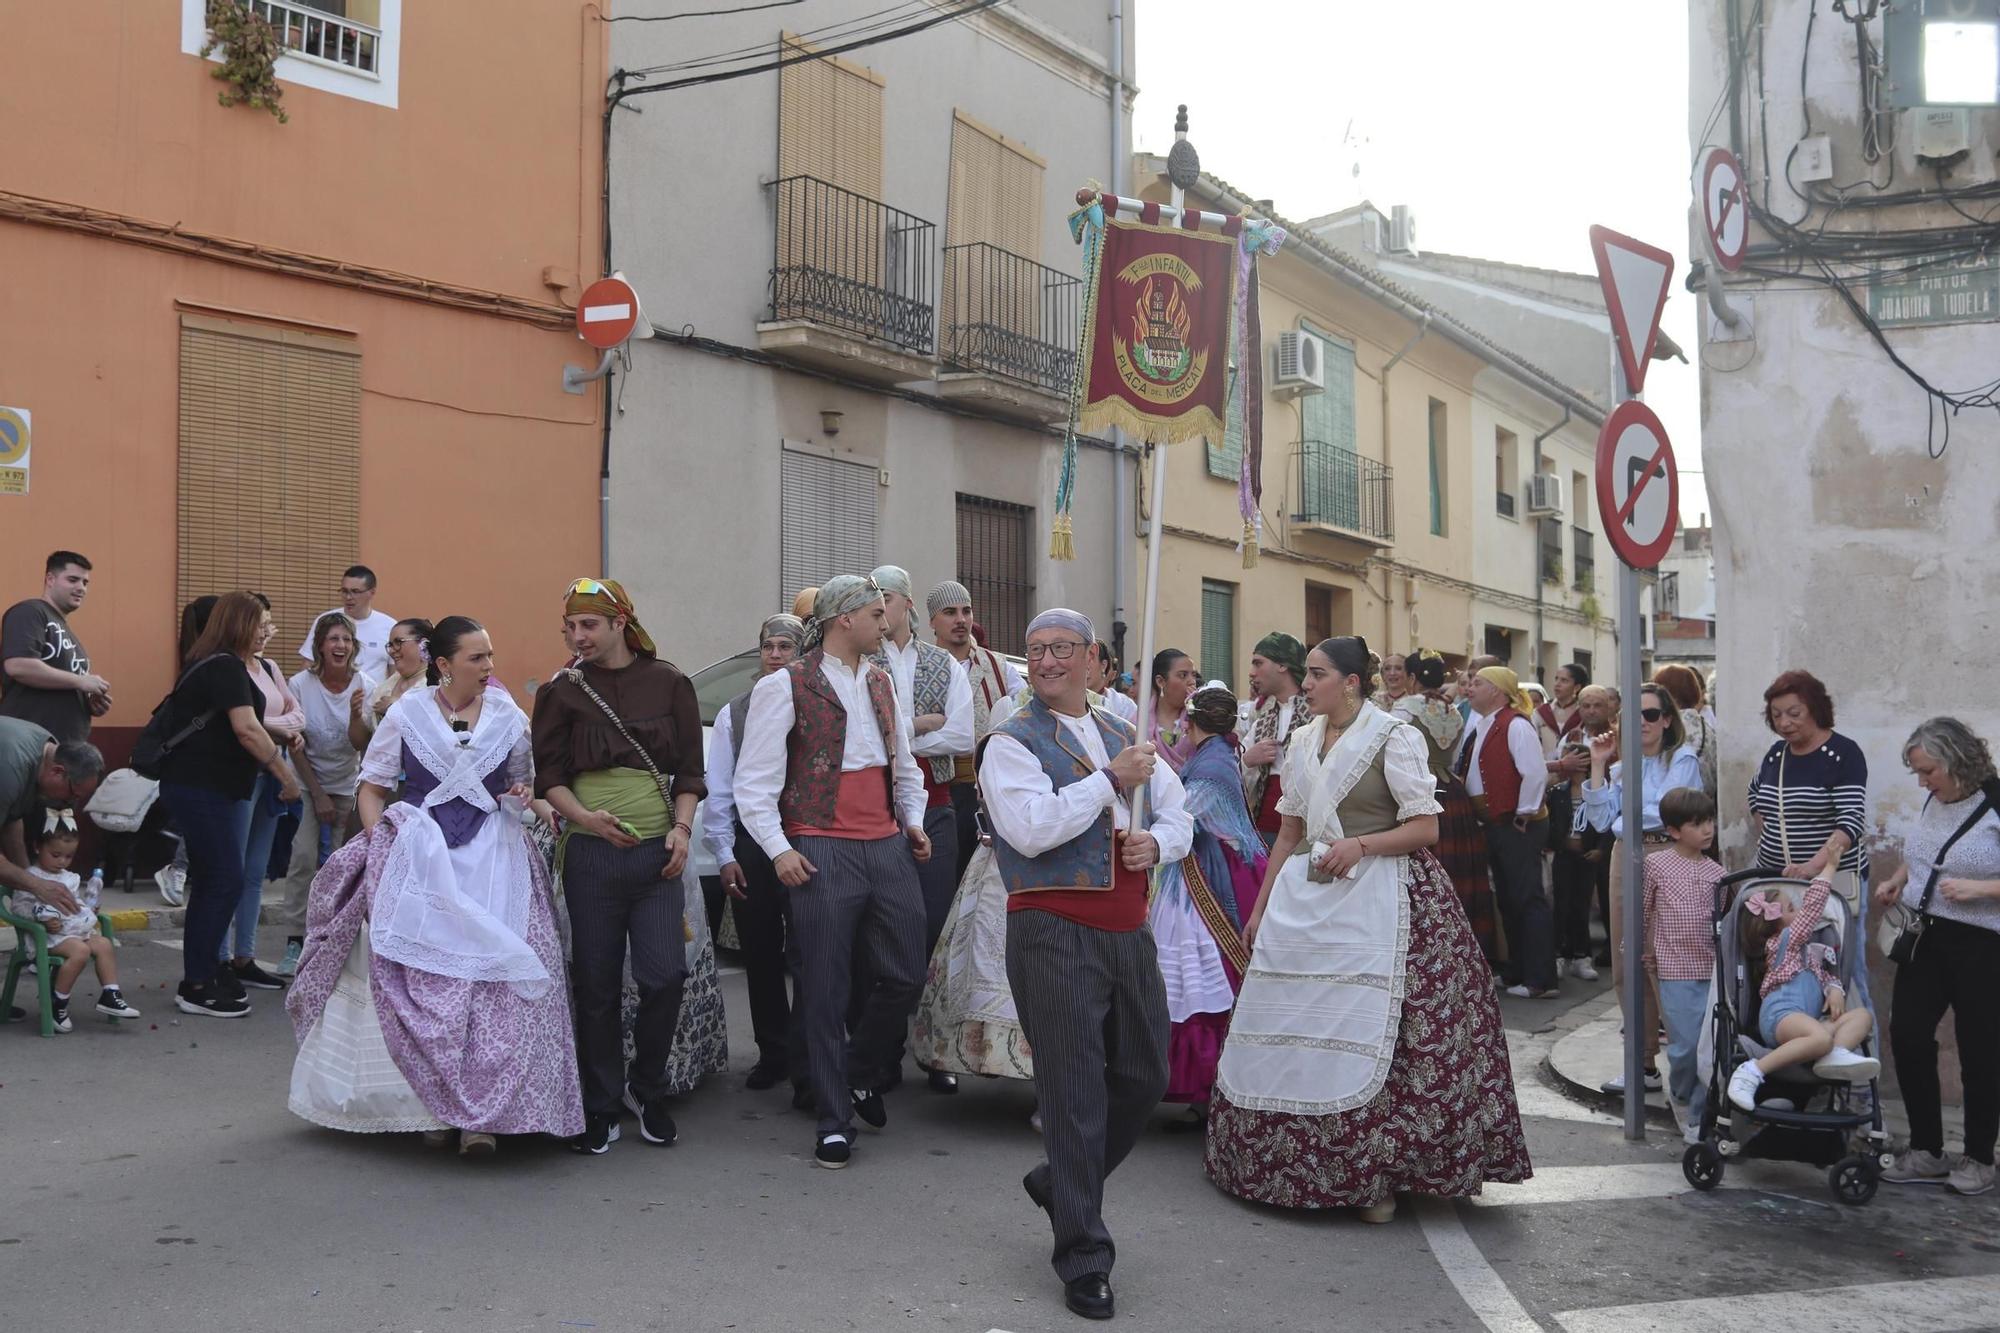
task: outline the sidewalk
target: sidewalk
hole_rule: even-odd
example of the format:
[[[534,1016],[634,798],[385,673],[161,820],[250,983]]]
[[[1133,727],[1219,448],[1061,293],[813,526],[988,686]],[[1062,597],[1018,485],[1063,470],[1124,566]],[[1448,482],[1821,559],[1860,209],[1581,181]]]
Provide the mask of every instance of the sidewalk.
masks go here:
[[[1602,1105],[1613,1114],[1622,1114],[1622,1097],[1602,1093],[1601,1084],[1622,1072],[1624,1059],[1621,1031],[1621,1016],[1615,997],[1606,997],[1589,1017],[1553,1044],[1548,1059],[1549,1069],[1568,1090]],[[1907,1143],[1908,1121],[1899,1098],[1885,1094],[1882,1098],[1883,1123],[1893,1146]],[[1670,1129],[1673,1123],[1664,1093],[1650,1093],[1646,1099],[1649,1124]],[[1946,1116],[1947,1154],[1962,1151],[1949,1109]],[[1665,1073],[1665,1051],[1661,1051],[1660,1067]]]
[[[120,935],[138,932],[168,932],[180,930],[185,923],[185,908],[166,905],[151,880],[137,880],[130,894],[108,885],[101,896],[99,910],[109,916],[114,930]],[[0,926],[0,954],[14,948],[15,934],[11,927]],[[271,904],[268,897],[260,914],[260,922],[268,922]],[[277,885],[267,885],[267,890],[275,893]]]

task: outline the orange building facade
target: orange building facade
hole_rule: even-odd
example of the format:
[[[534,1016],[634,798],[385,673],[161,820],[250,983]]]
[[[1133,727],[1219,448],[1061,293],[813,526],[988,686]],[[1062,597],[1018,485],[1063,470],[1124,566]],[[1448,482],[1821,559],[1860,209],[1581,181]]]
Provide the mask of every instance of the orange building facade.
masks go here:
[[[0,408],[24,409],[33,423],[26,495],[0,493],[0,605],[39,594],[46,552],[75,548],[94,562],[93,589],[73,624],[117,701],[95,734],[115,759],[172,682],[178,609],[194,595],[252,587],[272,597],[280,634],[270,653],[289,671],[314,613],[336,605],[341,570],[364,562],[381,578],[377,608],[398,616],[474,615],[494,633],[501,675],[520,697],[558,662],[560,598],[569,578],[598,571],[601,394],[563,391],[563,366],[594,361],[571,327],[569,304],[597,267],[606,41],[597,6],[566,0],[488,0],[476,10],[389,0],[253,3],[291,48],[276,64],[288,123],[250,105],[219,106],[215,61],[201,58],[203,0],[80,0],[10,12],[0,65]]]

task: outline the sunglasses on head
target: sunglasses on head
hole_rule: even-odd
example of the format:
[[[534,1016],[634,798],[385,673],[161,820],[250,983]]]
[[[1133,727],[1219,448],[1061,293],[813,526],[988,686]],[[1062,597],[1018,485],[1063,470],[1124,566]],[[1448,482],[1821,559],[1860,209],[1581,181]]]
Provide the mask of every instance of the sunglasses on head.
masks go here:
[[[1665,710],[1658,708],[1642,708],[1639,715],[1643,721],[1649,723],[1657,723],[1663,720],[1666,715]]]
[[[575,580],[567,591],[566,596],[582,595],[586,596],[603,595],[609,596],[610,592],[599,580],[586,577]]]

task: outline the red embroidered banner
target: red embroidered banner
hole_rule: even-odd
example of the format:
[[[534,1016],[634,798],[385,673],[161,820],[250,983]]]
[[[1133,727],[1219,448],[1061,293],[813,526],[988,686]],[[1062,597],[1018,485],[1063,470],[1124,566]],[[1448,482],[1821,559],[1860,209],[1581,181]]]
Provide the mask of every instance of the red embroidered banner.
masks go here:
[[[1168,444],[1198,438],[1223,440],[1228,388],[1228,360],[1238,267],[1235,236],[1108,218],[1098,250],[1096,301],[1085,317],[1084,382],[1078,423],[1088,433],[1117,426],[1151,443]]]

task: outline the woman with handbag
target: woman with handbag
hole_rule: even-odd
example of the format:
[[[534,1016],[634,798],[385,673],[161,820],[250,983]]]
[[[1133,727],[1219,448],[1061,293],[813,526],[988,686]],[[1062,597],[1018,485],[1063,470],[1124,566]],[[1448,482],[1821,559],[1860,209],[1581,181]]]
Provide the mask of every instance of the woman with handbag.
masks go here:
[[[1758,829],[1757,865],[1771,874],[1806,881],[1826,875],[1848,909],[1849,925],[1844,949],[1861,950],[1869,871],[1866,835],[1868,771],[1864,753],[1854,741],[1834,731],[1834,705],[1823,683],[1809,672],[1795,670],[1783,673],[1764,691],[1765,722],[1780,738],[1765,754],[1747,794]],[[1866,966],[1854,970],[1857,993],[1849,1001],[1873,1009]]]
[[[1928,798],[1904,841],[1905,864],[1875,889],[1875,901],[1889,912],[1883,922],[1884,952],[1897,962],[1890,1029],[1891,1052],[1910,1123],[1909,1146],[1882,1175],[1895,1183],[1943,1184],[1963,1195],[1983,1194],[1993,1189],[1995,1133],[2000,1130],[2000,956],[2000,784],[1987,743],[1957,719],[1937,716],[1920,725],[1906,743],[1902,756]],[[1954,1164],[1945,1160],[1936,1031],[1946,1011],[1953,1013],[1958,1043],[1965,1116],[1965,1153]]]
[[[584,1087],[585,1130],[571,1145],[576,1151],[600,1155],[618,1136],[621,1110],[631,1110],[647,1143],[674,1143],[678,1131],[665,1103],[671,1094],[668,1066],[688,975],[684,880],[696,807],[706,792],[699,705],[688,677],[659,657],[621,584],[583,577],[571,584],[564,606],[564,632],[578,665],[556,674],[536,695],[533,724],[537,791],[565,821],[557,857],[569,920],[579,1066]],[[621,998],[627,950],[639,1002],[632,1030],[633,1054],[628,1064],[621,1029]]]

